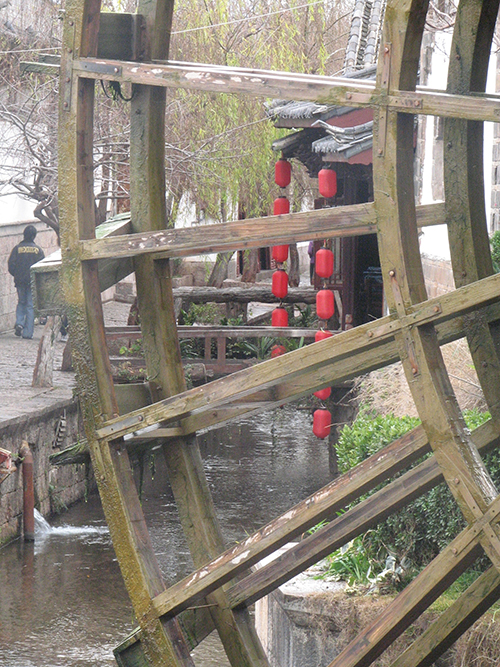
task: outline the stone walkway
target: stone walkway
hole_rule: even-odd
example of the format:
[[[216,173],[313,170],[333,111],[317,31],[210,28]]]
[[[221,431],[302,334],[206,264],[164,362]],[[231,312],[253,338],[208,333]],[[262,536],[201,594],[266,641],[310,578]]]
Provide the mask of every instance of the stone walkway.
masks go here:
[[[52,388],[32,388],[33,373],[36,362],[39,344],[43,331],[44,326],[36,325],[33,340],[26,340],[15,336],[13,330],[0,333],[0,422],[49,407],[57,403],[71,398],[75,387],[75,380],[74,373],[60,371],[62,356],[65,343],[57,339],[56,344]],[[107,324],[126,324],[130,304],[120,303],[112,301],[104,304],[105,319]]]

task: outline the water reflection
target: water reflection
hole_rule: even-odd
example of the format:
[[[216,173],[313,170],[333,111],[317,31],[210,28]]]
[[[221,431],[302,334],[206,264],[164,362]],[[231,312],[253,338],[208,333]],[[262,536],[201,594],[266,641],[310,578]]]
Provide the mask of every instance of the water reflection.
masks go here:
[[[98,498],[92,497],[89,501],[72,508],[52,523],[43,535],[37,533],[35,545],[16,542],[0,551],[0,667],[104,667],[115,665],[111,651],[133,627],[132,611],[121,577]],[[327,483],[330,479],[326,444],[316,439],[311,433],[311,420],[308,412],[285,408],[242,420],[223,429],[206,433],[199,439],[206,472],[226,541],[230,544],[241,539]],[[161,569],[170,584],[190,571],[192,563],[179,523],[176,509],[161,456],[150,462],[156,472],[152,478],[146,469],[142,503]],[[224,667],[227,663],[216,638],[212,638],[196,651],[196,667]]]
[[[93,496],[88,503],[73,508],[56,522],[52,530],[36,531],[34,544],[19,541],[0,550],[0,584],[2,593],[0,600],[0,666],[5,667],[88,667],[115,665],[112,650],[116,643],[132,626],[133,619],[129,600],[124,588],[98,498]]]

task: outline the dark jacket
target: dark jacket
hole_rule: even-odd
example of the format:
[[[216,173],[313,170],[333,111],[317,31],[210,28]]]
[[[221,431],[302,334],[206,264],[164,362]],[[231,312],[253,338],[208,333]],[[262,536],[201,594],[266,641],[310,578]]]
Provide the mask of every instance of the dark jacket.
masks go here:
[[[16,287],[21,286],[26,286],[30,285],[30,269],[32,265],[44,258],[44,253],[42,249],[32,241],[23,240],[18,245],[13,248],[8,261],[8,267],[9,273],[13,276]]]

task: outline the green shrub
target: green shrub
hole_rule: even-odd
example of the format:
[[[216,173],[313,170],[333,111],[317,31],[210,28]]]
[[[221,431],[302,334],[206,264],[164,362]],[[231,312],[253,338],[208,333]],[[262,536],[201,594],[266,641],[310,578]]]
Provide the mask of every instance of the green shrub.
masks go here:
[[[351,427],[347,425],[343,428],[336,446],[339,469],[342,474],[352,468],[394,440],[400,437],[420,423],[419,418],[409,417],[396,417],[392,414],[385,416],[376,415],[366,410],[361,410]]]
[[[393,555],[397,563],[411,563],[413,567],[419,569],[423,567],[442,550],[466,525],[458,506],[446,484],[442,483],[389,517],[364,536],[363,544],[368,553],[377,555],[379,563],[383,554]],[[419,424],[418,418],[375,415],[363,409],[353,424],[344,428],[341,433],[337,447],[340,471],[345,472]],[[500,452],[494,451],[484,457],[485,464],[498,487],[500,483]],[[490,415],[475,410],[463,412],[468,427],[472,430],[487,420]]]
[[[500,272],[500,231],[496,230],[490,239],[492,260],[493,262],[495,272]]]

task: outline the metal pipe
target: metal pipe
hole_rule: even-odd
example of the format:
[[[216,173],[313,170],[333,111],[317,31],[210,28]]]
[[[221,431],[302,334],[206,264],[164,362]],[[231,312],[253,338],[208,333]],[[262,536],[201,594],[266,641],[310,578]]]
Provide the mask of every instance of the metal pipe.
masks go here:
[[[23,485],[23,535],[25,541],[34,541],[35,537],[34,506],[34,485],[33,462],[33,455],[27,442],[23,441],[19,452],[22,459]]]

